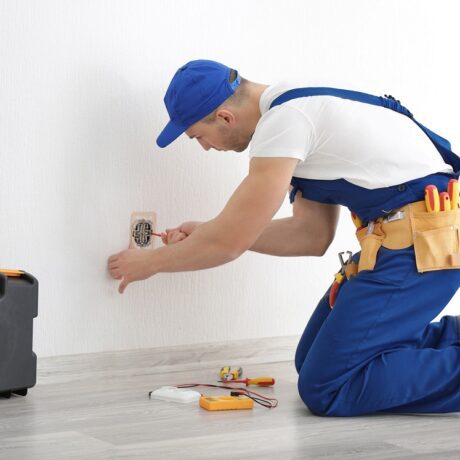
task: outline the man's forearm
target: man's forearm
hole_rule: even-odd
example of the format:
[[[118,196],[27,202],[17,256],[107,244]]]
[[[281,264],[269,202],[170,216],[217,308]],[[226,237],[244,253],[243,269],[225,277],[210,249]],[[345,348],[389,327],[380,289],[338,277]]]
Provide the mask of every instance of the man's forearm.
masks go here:
[[[161,272],[172,272],[191,271],[215,267],[230,262],[240,255],[235,253],[232,249],[223,239],[219,237],[219,228],[213,220],[200,224],[192,234],[183,240],[177,243],[159,248],[151,253],[154,257],[156,271]]]
[[[316,235],[309,232],[309,228],[302,222],[297,221],[293,216],[286,218],[272,220],[250,249],[252,251],[277,256],[321,256],[324,252],[324,241]]]

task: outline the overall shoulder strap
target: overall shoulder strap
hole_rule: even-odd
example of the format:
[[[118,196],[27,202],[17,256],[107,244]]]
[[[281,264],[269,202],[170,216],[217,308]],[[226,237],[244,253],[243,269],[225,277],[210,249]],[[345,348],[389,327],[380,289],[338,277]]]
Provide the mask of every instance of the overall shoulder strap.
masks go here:
[[[452,152],[450,142],[427,128],[416,120],[413,116],[411,112],[392,96],[376,96],[356,91],[325,87],[308,87],[306,88],[298,88],[290,90],[282,94],[275,99],[270,106],[270,109],[274,107],[296,98],[316,96],[332,96],[383,107],[388,108],[409,117],[421,128],[434,144],[444,161],[452,166],[456,175],[460,172],[460,157]]]

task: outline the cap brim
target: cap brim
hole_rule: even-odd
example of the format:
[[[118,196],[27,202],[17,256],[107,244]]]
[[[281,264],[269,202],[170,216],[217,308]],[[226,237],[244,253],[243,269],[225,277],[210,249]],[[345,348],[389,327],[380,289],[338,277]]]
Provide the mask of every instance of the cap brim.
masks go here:
[[[175,125],[171,120],[163,130],[158,137],[156,142],[159,147],[163,148],[167,146],[171,143],[186,131],[187,127]]]

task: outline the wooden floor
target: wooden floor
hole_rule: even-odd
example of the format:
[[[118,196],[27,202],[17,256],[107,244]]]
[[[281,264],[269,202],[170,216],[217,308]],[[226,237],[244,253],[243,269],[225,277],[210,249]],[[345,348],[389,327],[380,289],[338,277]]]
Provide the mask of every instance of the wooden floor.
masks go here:
[[[105,459],[110,458],[145,459],[322,459],[460,459],[460,416],[456,414],[442,415],[392,415],[349,418],[324,418],[311,415],[297,395],[295,370],[292,361],[296,338],[279,338],[215,345],[93,354],[39,359],[38,383],[26,396],[0,400],[0,459]],[[266,375],[276,377],[276,388],[261,391],[279,398],[279,408],[269,410],[260,406],[248,411],[208,412],[194,404],[188,405],[169,403],[148,399],[148,392],[160,386],[192,382],[215,383],[217,370],[224,364],[243,365],[245,377]]]

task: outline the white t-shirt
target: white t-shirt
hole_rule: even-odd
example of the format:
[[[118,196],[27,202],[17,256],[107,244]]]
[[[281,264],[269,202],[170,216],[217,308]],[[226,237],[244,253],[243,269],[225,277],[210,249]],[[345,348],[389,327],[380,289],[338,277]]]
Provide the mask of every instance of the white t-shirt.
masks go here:
[[[344,179],[356,185],[370,189],[386,187],[402,183],[438,172],[452,172],[452,167],[446,164],[429,138],[410,118],[386,108],[331,96],[317,96],[293,99],[269,110],[270,105],[275,98],[286,91],[299,86],[285,85],[274,85],[268,87],[263,93],[260,100],[260,108],[262,116],[257,125],[250,146],[249,157],[291,157],[300,159],[293,175],[301,178],[327,180]]]

